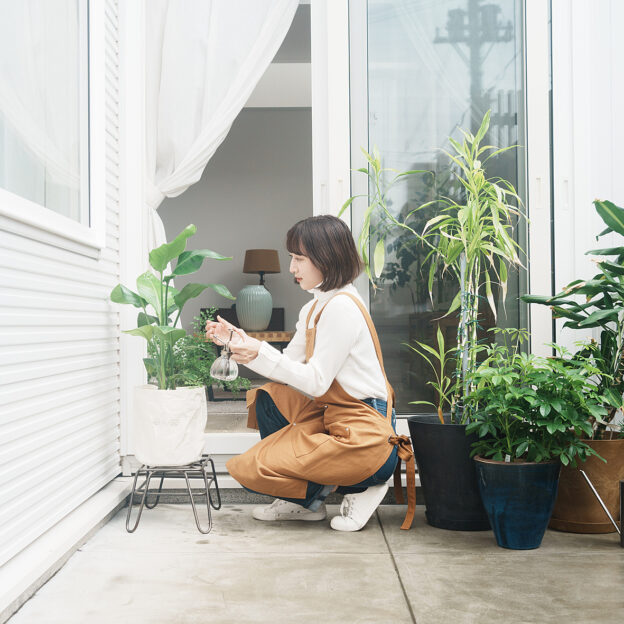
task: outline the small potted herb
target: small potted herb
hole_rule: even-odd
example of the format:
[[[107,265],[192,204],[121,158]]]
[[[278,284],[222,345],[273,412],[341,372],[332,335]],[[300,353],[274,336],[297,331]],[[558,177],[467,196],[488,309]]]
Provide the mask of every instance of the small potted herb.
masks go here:
[[[473,447],[481,496],[499,547],[515,549],[533,549],[540,545],[554,506],[561,465],[573,465],[596,453],[581,437],[591,434],[591,426],[587,419],[588,412],[600,418],[605,415],[604,398],[594,379],[596,369],[589,359],[578,357],[565,359],[563,349],[553,345],[560,355],[551,359],[521,352],[520,345],[528,334],[522,330],[500,330],[499,335],[505,343],[488,346],[486,358],[472,373],[470,381],[474,389],[465,401],[471,420],[467,426],[467,433],[475,433],[480,437]]]

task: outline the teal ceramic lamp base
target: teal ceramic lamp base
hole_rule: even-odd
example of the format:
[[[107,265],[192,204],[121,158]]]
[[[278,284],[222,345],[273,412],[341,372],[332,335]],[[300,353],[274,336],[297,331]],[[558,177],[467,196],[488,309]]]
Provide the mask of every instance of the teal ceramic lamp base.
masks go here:
[[[263,285],[249,285],[242,288],[237,296],[236,305],[236,311],[238,319],[242,328],[247,331],[263,331],[268,327],[271,317],[273,304],[270,292]]]

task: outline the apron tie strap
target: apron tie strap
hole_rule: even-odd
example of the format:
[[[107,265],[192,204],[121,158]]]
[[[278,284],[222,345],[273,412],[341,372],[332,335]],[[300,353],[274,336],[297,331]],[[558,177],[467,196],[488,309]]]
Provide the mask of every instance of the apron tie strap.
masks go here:
[[[397,452],[399,460],[394,473],[394,490],[397,503],[403,504],[404,500],[401,481],[401,460],[405,461],[406,469],[407,509],[406,515],[403,523],[401,529],[406,530],[411,527],[415,513],[416,497],[415,470],[415,463],[413,451],[409,437],[404,435],[395,435],[388,439],[389,443],[397,446]]]

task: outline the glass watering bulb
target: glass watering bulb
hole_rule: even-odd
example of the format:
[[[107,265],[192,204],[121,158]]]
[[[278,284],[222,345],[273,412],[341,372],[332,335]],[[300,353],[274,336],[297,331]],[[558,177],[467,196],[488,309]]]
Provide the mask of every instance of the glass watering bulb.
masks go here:
[[[215,379],[223,381],[234,381],[238,376],[238,364],[233,360],[231,360],[231,352],[229,348],[229,344],[232,338],[233,330],[230,330],[230,337],[227,343],[224,343],[224,347],[220,355],[213,363],[210,370],[210,375]]]

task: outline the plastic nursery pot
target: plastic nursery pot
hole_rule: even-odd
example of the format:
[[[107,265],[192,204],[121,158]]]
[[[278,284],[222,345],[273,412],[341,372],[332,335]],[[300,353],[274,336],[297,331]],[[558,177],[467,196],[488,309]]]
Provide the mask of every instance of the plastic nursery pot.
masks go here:
[[[552,512],[556,497],[561,465],[558,460],[540,463],[522,462],[505,462],[489,460],[478,456],[474,458],[482,500],[490,521],[497,543],[500,547],[518,550],[536,549],[540,546]]]
[[[476,435],[466,436],[466,425],[441,424],[436,414],[424,414],[408,418],[408,424],[426,506],[426,520],[431,526],[442,529],[470,531],[489,530],[490,525],[482,503],[478,487],[474,462],[470,458],[471,446],[477,439]],[[449,417],[444,417],[448,424]]]

